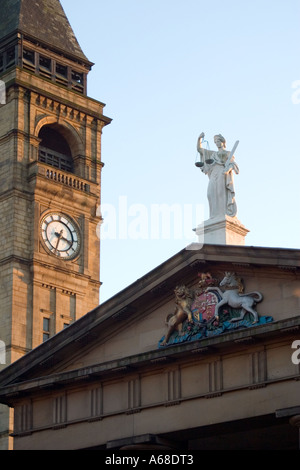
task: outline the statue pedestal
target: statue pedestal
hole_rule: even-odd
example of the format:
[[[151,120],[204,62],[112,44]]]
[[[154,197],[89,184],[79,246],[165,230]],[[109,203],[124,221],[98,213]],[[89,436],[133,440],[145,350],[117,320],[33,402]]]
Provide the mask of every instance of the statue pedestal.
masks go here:
[[[242,225],[240,221],[236,217],[232,217],[225,215],[218,218],[209,219],[195,229],[196,235],[197,233],[199,243],[204,244],[236,245],[245,245],[245,238],[249,231],[246,227]]]

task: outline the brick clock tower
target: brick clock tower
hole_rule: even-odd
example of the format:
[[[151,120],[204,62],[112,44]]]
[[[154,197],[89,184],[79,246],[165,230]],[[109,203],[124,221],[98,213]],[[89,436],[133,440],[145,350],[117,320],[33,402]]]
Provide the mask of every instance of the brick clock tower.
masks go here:
[[[100,204],[101,180],[101,130],[112,121],[103,115],[104,104],[87,97],[87,77],[92,65],[81,50],[59,0],[1,0],[0,19],[0,83],[5,85],[6,93],[0,105],[0,337],[2,368],[14,361],[91,310],[99,304],[99,287],[100,241],[97,234],[97,226],[100,220],[96,210]],[[0,438],[6,435],[3,416],[0,409]]]

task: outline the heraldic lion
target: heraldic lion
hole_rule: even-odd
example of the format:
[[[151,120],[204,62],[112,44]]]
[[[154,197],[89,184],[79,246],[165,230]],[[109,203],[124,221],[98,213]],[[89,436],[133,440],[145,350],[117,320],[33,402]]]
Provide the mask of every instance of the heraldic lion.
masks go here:
[[[174,314],[167,315],[166,322],[169,328],[162,345],[166,345],[168,342],[172,334],[176,329],[181,335],[184,322],[187,318],[190,323],[193,323],[192,314],[191,309],[190,309],[194,296],[193,292],[185,286],[179,286],[174,290],[175,294],[176,302],[177,306]]]

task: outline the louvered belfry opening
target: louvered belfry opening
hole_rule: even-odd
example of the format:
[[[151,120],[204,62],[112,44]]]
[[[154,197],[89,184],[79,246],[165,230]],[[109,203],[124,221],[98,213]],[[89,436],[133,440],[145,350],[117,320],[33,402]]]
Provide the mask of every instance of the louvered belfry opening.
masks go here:
[[[74,172],[73,160],[70,148],[66,140],[57,130],[50,126],[45,126],[40,130],[39,137],[41,140],[39,148],[39,161],[46,164],[58,169],[72,173]]]

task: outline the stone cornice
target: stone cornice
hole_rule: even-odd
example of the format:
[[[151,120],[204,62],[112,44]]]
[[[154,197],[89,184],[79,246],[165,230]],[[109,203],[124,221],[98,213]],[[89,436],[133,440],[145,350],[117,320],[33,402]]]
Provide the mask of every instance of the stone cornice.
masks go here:
[[[31,73],[17,67],[13,73],[12,72],[7,74],[7,78],[3,76],[7,89],[12,86],[21,87],[25,90],[34,93],[42,98],[71,109],[75,110],[83,115],[90,116],[99,121],[102,121],[106,125],[111,123],[112,119],[102,114],[105,104],[92,98],[79,94],[74,91],[66,89],[64,87],[49,80],[49,88],[45,91],[45,79],[42,79]],[[63,89],[63,98],[62,96],[58,98],[57,87]],[[32,83],[28,78],[33,75],[36,83]],[[26,79],[22,79],[23,74],[27,75]]]

